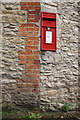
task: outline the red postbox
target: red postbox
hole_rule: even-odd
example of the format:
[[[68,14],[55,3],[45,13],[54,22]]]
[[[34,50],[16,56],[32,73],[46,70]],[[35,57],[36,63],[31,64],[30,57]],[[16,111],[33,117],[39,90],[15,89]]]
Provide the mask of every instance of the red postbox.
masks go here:
[[[57,14],[53,13],[42,12],[41,17],[41,50],[48,50],[55,51],[56,49],[56,15]]]

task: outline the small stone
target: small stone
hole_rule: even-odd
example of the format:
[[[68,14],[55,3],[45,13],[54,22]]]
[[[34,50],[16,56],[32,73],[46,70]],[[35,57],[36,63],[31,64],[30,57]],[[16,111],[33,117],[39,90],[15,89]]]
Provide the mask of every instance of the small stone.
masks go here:
[[[7,93],[4,97],[6,97],[4,99],[6,100],[4,101],[10,102],[11,100],[11,95]]]
[[[74,55],[70,52],[66,53],[70,56]]]

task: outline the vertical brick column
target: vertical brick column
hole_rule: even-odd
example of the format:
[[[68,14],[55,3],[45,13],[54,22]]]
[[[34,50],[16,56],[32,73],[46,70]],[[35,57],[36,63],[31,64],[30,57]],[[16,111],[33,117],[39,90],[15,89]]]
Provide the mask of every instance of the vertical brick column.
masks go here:
[[[24,37],[26,38],[25,47],[25,51],[19,51],[19,64],[25,64],[25,80],[23,77],[23,79],[18,81],[18,83],[19,91],[24,93],[25,92],[30,93],[34,93],[39,91],[39,71],[40,73],[39,66],[40,63],[39,58],[39,52],[38,48],[39,44],[39,37],[38,35],[39,31],[39,27],[34,24],[39,21],[40,17],[40,2],[22,2],[20,3],[21,9],[22,10],[26,11],[27,17],[27,22],[28,23],[20,24],[20,37]]]

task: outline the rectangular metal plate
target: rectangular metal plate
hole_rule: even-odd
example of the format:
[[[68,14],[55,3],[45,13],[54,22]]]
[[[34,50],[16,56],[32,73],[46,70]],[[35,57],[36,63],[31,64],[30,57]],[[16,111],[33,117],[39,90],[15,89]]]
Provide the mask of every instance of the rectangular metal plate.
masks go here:
[[[46,43],[51,44],[52,44],[52,31],[46,31]]]

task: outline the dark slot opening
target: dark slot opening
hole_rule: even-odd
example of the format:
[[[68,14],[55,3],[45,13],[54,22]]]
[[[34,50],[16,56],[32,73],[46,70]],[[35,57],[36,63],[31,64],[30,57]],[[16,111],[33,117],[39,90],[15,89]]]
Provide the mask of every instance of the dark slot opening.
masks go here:
[[[43,20],[51,21],[55,21],[57,19],[49,18],[43,18]]]

